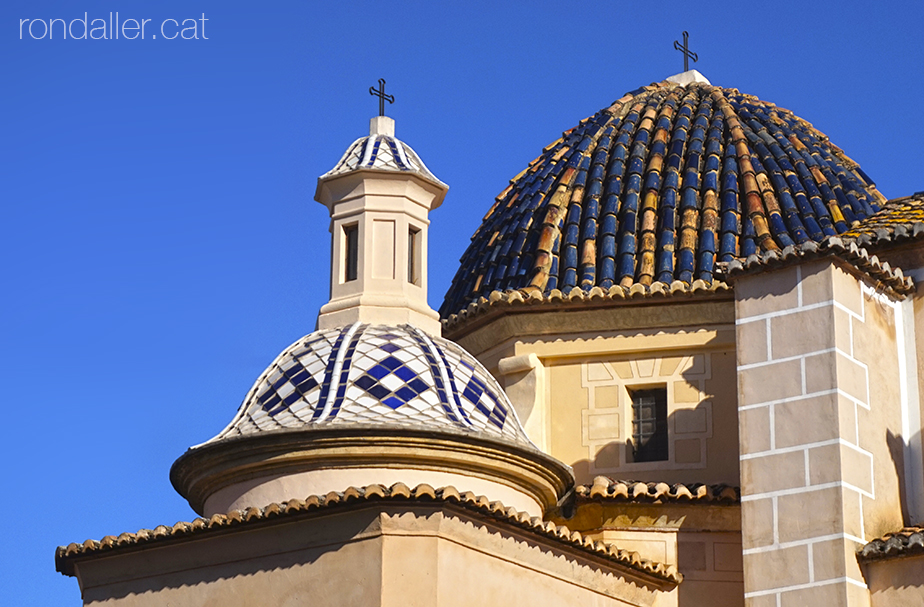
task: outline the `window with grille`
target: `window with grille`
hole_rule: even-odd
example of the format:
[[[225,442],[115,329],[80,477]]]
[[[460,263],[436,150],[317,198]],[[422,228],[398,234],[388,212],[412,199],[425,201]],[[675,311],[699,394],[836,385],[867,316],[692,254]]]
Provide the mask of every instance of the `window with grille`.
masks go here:
[[[664,461],[669,459],[667,421],[667,400],[665,388],[657,388],[631,391],[630,395],[632,403],[632,438],[633,460],[637,462],[645,462]]]

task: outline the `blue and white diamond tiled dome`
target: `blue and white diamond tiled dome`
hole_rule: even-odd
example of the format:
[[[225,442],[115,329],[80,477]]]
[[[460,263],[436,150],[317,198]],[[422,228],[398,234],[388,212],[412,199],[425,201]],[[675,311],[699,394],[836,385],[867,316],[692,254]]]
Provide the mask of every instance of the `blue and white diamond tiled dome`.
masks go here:
[[[356,323],[342,328],[318,331],[304,337],[281,353],[255,383],[231,424],[208,443],[239,435],[252,435],[275,430],[350,426],[400,426],[424,429],[470,432],[532,446],[503,390],[485,368],[461,347],[449,341],[429,335],[410,325],[397,327]]]
[[[446,185],[433,175],[415,151],[407,144],[394,137],[394,122],[388,117],[373,119],[369,136],[359,138],[352,143],[337,164],[329,171],[320,177],[320,180],[361,169],[369,169],[413,173],[441,185]]]

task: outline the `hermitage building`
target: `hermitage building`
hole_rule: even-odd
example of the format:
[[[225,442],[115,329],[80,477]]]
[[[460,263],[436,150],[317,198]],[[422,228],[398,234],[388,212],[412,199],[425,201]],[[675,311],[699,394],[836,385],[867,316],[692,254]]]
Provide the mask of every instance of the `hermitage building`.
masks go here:
[[[924,606],[924,192],[888,201],[851,157],[795,113],[731,88],[716,87],[695,70],[631,91],[553,140],[492,201],[470,202],[485,213],[438,312],[427,304],[428,215],[442,204],[449,189],[395,133],[394,120],[380,115],[318,182],[315,198],[329,211],[331,237],[330,300],[319,311],[316,330],[298,339],[268,364],[222,430],[179,456],[169,473],[173,484],[200,518],[63,546],[55,553],[58,572],[76,578],[86,607],[351,606],[399,607],[638,606],[677,607]]]

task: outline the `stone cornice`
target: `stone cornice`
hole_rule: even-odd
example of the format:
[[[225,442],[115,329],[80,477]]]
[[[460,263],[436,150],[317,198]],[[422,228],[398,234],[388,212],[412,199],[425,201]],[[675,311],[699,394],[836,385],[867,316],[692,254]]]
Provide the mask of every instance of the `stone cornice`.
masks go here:
[[[352,425],[320,429],[270,431],[263,434],[229,438],[188,450],[171,468],[170,478],[176,490],[188,500],[195,511],[202,514],[206,499],[219,490],[243,481],[326,468],[360,468],[367,467],[445,471],[499,482],[530,495],[546,510],[554,508],[574,483],[570,467],[534,448],[461,432],[436,432],[411,428]]]
[[[688,285],[677,280],[670,284],[655,282],[649,286],[637,283],[628,288],[616,285],[606,290],[600,287],[593,287],[588,292],[576,287],[566,294],[556,288],[546,294],[537,289],[531,290],[526,289],[502,291],[496,291],[471,303],[457,314],[453,314],[442,321],[443,334],[449,338],[468,332],[504,314],[518,313],[591,310],[613,308],[622,304],[629,305],[664,303],[680,303],[695,300],[731,299],[731,287],[724,282],[718,281],[708,284],[700,279]]]

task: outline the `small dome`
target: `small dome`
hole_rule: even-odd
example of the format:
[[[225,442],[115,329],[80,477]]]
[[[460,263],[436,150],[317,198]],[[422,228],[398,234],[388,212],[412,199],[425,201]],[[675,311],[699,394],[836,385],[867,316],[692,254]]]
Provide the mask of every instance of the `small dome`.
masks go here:
[[[207,444],[242,435],[254,435],[276,430],[300,430],[357,426],[406,427],[421,430],[465,432],[500,439],[532,447],[504,391],[477,360],[456,344],[427,334],[409,325],[398,327],[355,323],[344,328],[318,331],[304,337],[283,351],[255,383],[231,424]]]
[[[845,232],[855,223],[876,212],[885,200],[859,166],[810,124],[787,110],[735,90],[712,86],[702,78],[683,83],[665,81],[635,90],[566,132],[548,147],[501,193],[472,238],[439,313],[444,319],[491,292],[520,289],[550,292],[639,284],[712,281],[717,263]]]
[[[370,135],[358,139],[352,143],[335,167],[320,177],[319,181],[360,169],[367,169],[415,173],[437,184],[446,186],[432,174],[414,150],[394,136],[394,122],[391,118],[380,116],[371,120]]]

